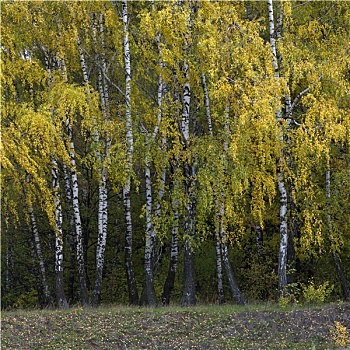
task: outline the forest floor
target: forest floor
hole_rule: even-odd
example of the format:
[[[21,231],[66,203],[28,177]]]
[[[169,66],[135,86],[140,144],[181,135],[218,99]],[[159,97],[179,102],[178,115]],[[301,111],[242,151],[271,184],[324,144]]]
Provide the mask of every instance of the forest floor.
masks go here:
[[[240,307],[234,305],[214,306],[199,306],[188,308],[172,307],[151,309],[147,308],[114,306],[89,309],[74,308],[64,311],[53,310],[13,311],[2,313],[1,336],[2,340],[1,349],[14,349],[18,350],[35,349],[167,349],[279,349],[350,349],[350,303],[336,303],[318,306],[281,308],[271,305],[251,305]]]

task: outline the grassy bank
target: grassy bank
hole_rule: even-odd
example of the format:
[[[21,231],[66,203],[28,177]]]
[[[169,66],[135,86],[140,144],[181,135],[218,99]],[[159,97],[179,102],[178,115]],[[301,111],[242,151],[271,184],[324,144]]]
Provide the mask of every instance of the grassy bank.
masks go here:
[[[153,309],[115,306],[90,309],[75,308],[66,311],[46,310],[2,312],[2,349],[149,349],[294,349],[346,349],[350,344],[350,304],[343,303],[305,308],[282,309],[267,305],[239,307],[230,305],[220,306],[199,306],[191,308],[178,308],[174,307]]]

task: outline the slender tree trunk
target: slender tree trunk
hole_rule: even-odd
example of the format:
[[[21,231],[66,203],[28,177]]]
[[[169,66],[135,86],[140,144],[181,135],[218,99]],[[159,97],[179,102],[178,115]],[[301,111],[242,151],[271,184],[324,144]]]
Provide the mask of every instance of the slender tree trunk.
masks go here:
[[[340,280],[341,285],[343,293],[343,300],[345,301],[349,301],[350,299],[350,292],[349,285],[344,272],[341,266],[340,260],[335,250],[333,250],[332,253],[333,261],[334,261],[339,280]]]
[[[195,239],[196,221],[196,206],[197,202],[196,193],[196,174],[195,157],[189,161],[185,162],[184,166],[185,188],[185,195],[187,199],[184,215],[184,234],[185,238],[184,245],[184,262],[183,281],[182,306],[192,306],[196,304],[195,289],[195,270],[194,249],[191,242]],[[189,63],[186,57],[183,64],[183,72],[185,79],[185,83],[183,88],[182,105],[182,117],[181,124],[182,138],[184,142],[184,148],[187,149],[190,147],[190,121],[192,121],[193,127],[193,137],[197,136],[197,126],[195,120],[190,112],[191,96],[191,90],[189,70]],[[191,8],[191,15],[189,19],[189,30],[192,31],[192,17],[196,10],[195,4],[190,4]],[[187,39],[185,37],[185,54],[188,54],[190,49]]]
[[[226,239],[226,231],[224,219],[225,211],[225,206],[222,200],[220,207],[220,235],[222,255],[223,260],[227,277],[229,282],[232,294],[236,301],[240,305],[244,305],[245,301],[236,281],[229,259],[228,250]]]
[[[157,306],[157,300],[155,291],[154,287],[153,274],[152,253],[154,250],[155,237],[152,237],[152,234],[155,234],[151,218],[152,212],[152,191],[151,178],[150,161],[148,153],[146,149],[145,175],[146,185],[146,234],[144,271],[145,269],[145,282],[141,300],[142,304],[152,306]],[[148,143],[147,134],[146,136],[146,148]]]
[[[222,268],[221,259],[223,259],[225,269],[229,282],[232,293],[238,304],[245,304],[244,298],[240,291],[232,270],[228,255],[228,248],[226,242],[226,232],[224,219],[225,213],[225,208],[224,193],[221,193],[221,200],[218,199],[218,195],[215,191],[216,186],[214,183],[214,196],[216,216],[216,261],[217,267],[218,289],[219,303],[224,303],[224,296],[222,278]],[[202,82],[205,98],[205,102],[208,124],[208,128],[210,136],[213,136],[210,108],[210,102],[206,82],[205,75],[202,73]],[[225,135],[223,151],[226,153],[228,149],[228,142],[227,138],[229,130],[227,119],[228,119],[228,107],[226,107]]]
[[[196,203],[194,192],[196,186],[192,179],[195,175],[194,167],[185,164],[185,192],[188,202],[186,205],[184,216],[184,233],[185,237],[184,248],[184,262],[183,285],[183,289],[181,305],[184,306],[192,306],[196,304],[195,289],[195,272],[194,251],[191,240],[194,239],[195,229]]]
[[[100,303],[100,296],[102,284],[102,280],[104,260],[104,255],[106,246],[107,236],[107,222],[108,214],[107,193],[107,189],[106,176],[103,168],[100,175],[101,176],[99,186],[99,195],[98,218],[98,239],[96,253],[96,271],[94,288],[92,298],[92,302],[93,306],[98,306]]]
[[[76,255],[75,250],[76,252],[76,236],[74,228],[75,224],[74,221],[74,217],[70,209],[68,213],[69,225],[69,232],[70,258],[68,291],[68,298],[71,304],[75,301],[75,295],[74,291],[75,279]],[[65,184],[66,201],[71,209],[73,207],[72,198],[72,190],[68,173],[67,166],[63,163],[63,172]]]
[[[184,244],[184,266],[183,287],[183,291],[181,305],[184,306],[193,306],[196,304],[195,289],[195,272],[194,251],[191,240],[194,239],[195,229],[196,201],[193,193],[192,193],[195,189],[195,184],[193,184],[191,178],[195,175],[194,168],[189,166],[190,165],[185,165],[185,186],[186,186],[185,190],[186,196],[189,200],[186,206],[185,211],[184,233],[186,238]]]
[[[220,220],[220,236],[222,255],[225,268],[226,274],[228,278],[232,294],[236,301],[240,305],[244,305],[245,301],[236,281],[229,259],[228,253],[227,240],[225,220],[225,196],[224,192],[221,193],[220,210],[219,216]],[[229,125],[228,121],[229,117],[229,102],[225,108],[225,123],[224,128],[225,132],[224,139],[224,144],[223,149],[225,154],[227,153],[229,145]],[[224,165],[224,173],[226,173],[226,165]]]
[[[195,276],[194,251],[190,240],[194,237],[195,227],[195,209],[196,205],[194,191],[195,185],[193,179],[195,175],[195,168],[189,164],[184,164],[185,188],[186,197],[188,201],[186,205],[184,216],[184,233],[185,237],[184,248],[184,265],[183,288],[182,300],[181,302],[182,306],[190,306],[195,305],[196,301],[195,294]],[[191,91],[189,80],[189,68],[186,58],[184,61],[183,69],[186,80],[183,90],[183,105],[181,127],[182,135],[184,142],[185,148],[189,147],[190,123],[190,113]]]
[[[226,272],[232,293],[238,305],[245,305],[245,301],[243,296],[239,288],[234,275],[232,269],[229,259],[228,252],[227,244],[223,243],[221,247],[222,248],[222,252],[223,260]]]
[[[83,237],[81,218],[80,212],[79,197],[79,191],[77,173],[76,169],[75,154],[75,149],[73,140],[72,136],[72,130],[69,118],[67,118],[66,124],[66,128],[68,137],[69,145],[69,152],[71,167],[72,200],[74,216],[76,233],[76,254],[78,271],[79,281],[79,291],[80,301],[83,307],[88,306],[88,298],[86,277],[85,264]]]
[[[98,239],[96,251],[96,271],[94,288],[92,296],[92,302],[93,306],[98,306],[100,303],[100,296],[102,284],[104,258],[107,236],[108,208],[107,187],[107,170],[105,164],[105,162],[108,156],[111,143],[108,135],[105,135],[105,147],[103,156],[100,151],[97,151],[97,159],[99,163],[99,187],[98,222]],[[98,88],[100,95],[102,110],[105,122],[109,122],[109,113],[108,90],[107,83],[105,79],[107,67],[105,57],[105,53],[103,19],[103,14],[100,14],[99,19],[99,31],[102,50],[101,54],[96,57],[98,68]],[[82,49],[80,49],[80,60],[84,78],[85,78],[87,69],[84,55]],[[94,43],[96,52],[98,52],[95,23],[94,22],[94,18],[92,16],[92,26]],[[100,139],[97,129],[96,131],[95,141],[97,145]],[[86,79],[85,83],[88,83]]]
[[[45,303],[46,305],[50,305],[52,303],[52,299],[47,280],[45,265],[42,253],[41,244],[39,236],[39,233],[35,216],[33,207],[30,204],[29,209],[29,214],[32,228],[33,236],[34,234],[35,250],[36,254],[38,258],[41,276],[41,281],[43,289],[43,294],[45,298]]]
[[[62,214],[62,207],[60,194],[59,173],[58,168],[57,161],[53,155],[51,159],[52,165],[52,183],[54,200],[55,214],[55,223],[56,227],[55,234],[55,285],[56,297],[57,305],[59,309],[67,309],[68,305],[64,290],[63,260],[63,236],[62,225],[63,221]],[[50,86],[53,80],[51,69],[49,62],[49,58],[47,53],[45,50],[45,62],[46,68],[49,78],[49,84]],[[66,73],[64,69],[63,75],[66,77]],[[65,69],[65,64],[63,66]]]
[[[60,194],[60,189],[58,169],[56,158],[52,157],[52,179],[54,196],[55,214],[56,231],[55,244],[55,273],[56,295],[57,304],[59,309],[67,309],[68,305],[65,294],[64,290],[63,277],[63,246],[62,217],[62,208]]]
[[[287,249],[287,263],[291,270],[287,274],[287,283],[291,285],[294,281],[294,276],[298,269],[298,261],[295,254],[295,248],[296,240],[300,237],[299,230],[299,224],[297,216],[297,206],[294,200],[293,195],[293,180],[288,181],[289,187],[289,201],[290,227],[288,238]],[[292,166],[290,163],[290,170]]]
[[[202,81],[202,85],[204,94],[204,99],[205,103],[206,113],[208,128],[209,135],[212,137],[213,135],[213,130],[211,114],[210,106],[210,102],[208,90],[206,81],[206,77],[204,73],[203,72],[201,77]]]
[[[183,109],[182,114],[181,129],[184,141],[186,147],[189,140],[189,136],[190,114],[190,109],[191,93],[191,89],[189,81],[189,67],[187,62],[185,58],[184,63],[183,70],[187,81],[186,82],[183,91]]]
[[[120,247],[121,247],[120,241],[121,231],[121,223],[119,217],[116,218],[114,224],[116,235],[115,241],[114,260],[114,265],[116,266],[120,264],[119,257],[120,251],[121,251]],[[123,197],[123,192],[121,188],[117,196],[117,208],[118,208],[122,207]]]
[[[287,257],[288,235],[287,212],[287,206],[288,202],[287,192],[285,184],[284,175],[282,168],[282,148],[280,157],[277,161],[277,174],[278,188],[280,195],[280,241],[278,265],[278,295],[282,296],[287,284]],[[275,38],[276,34],[275,30],[274,21],[273,0],[268,0],[269,26],[270,38],[270,42],[272,54],[272,62],[275,73],[275,77],[278,81],[280,79],[278,62],[277,58],[276,43]],[[281,111],[276,111],[277,123],[281,123],[282,116]],[[280,141],[283,142],[283,131],[280,129]]]
[[[193,306],[196,304],[195,289],[195,279],[194,258],[193,249],[190,245],[190,240],[186,238],[184,246],[184,266],[183,287],[183,291],[181,303],[182,306]]]
[[[126,234],[125,241],[125,262],[128,285],[129,293],[129,299],[131,304],[138,304],[138,295],[132,260],[132,233],[133,235],[131,212],[131,201],[130,197],[131,193],[131,173],[133,157],[133,131],[131,113],[131,68],[130,53],[128,33],[128,17],[127,0],[122,0],[122,7],[123,29],[123,41],[125,73],[125,96],[126,102],[125,107],[126,129],[127,156],[126,163],[126,175],[127,177],[123,189],[123,193],[125,217]]]
[[[14,271],[14,247],[13,236],[12,232],[9,231],[7,227],[5,228],[6,242],[6,265],[5,286],[5,291],[9,293],[14,285],[12,276]]]
[[[217,221],[215,225],[216,226],[215,230],[216,248],[216,256],[217,278],[218,300],[218,301],[220,305],[224,303],[225,303],[225,298],[223,284],[223,277],[222,260],[221,247],[220,228],[220,224],[217,219],[216,221]],[[217,197],[215,198],[216,216],[219,212],[217,207],[218,205],[217,200]]]
[[[224,304],[225,300],[223,285],[222,260],[221,251],[220,226],[219,213],[220,213],[218,200],[217,196],[216,183],[213,184],[214,190],[215,213],[216,219],[215,228],[216,250],[216,255],[217,277],[218,299],[219,304]],[[204,73],[201,75],[202,81],[202,85],[203,89],[206,112],[208,128],[209,135],[213,138],[213,130],[211,114],[210,105],[210,101],[206,81],[206,77]]]
[[[293,282],[297,266],[297,263],[295,255],[295,240],[300,237],[299,230],[299,225],[297,215],[297,206],[294,200],[294,188],[295,188],[293,179],[289,178],[287,181],[289,190],[289,217],[290,227],[288,236],[287,249],[287,264],[290,269],[287,274],[287,284],[292,284]],[[291,145],[291,140],[289,136],[291,125],[290,120],[291,119],[287,118],[287,135],[286,144],[287,164],[288,168],[292,171],[293,167],[292,148]],[[286,93],[285,98],[285,115],[292,117],[292,103],[291,99],[290,94]],[[277,36],[279,39],[282,35],[282,27],[283,11],[279,3],[280,12],[277,21]]]
[[[340,260],[336,251],[332,246],[332,256],[341,286],[343,293],[343,297],[344,301],[350,301],[350,292],[349,285],[343,270],[341,266]],[[327,204],[327,208],[328,226],[331,243],[333,246],[334,240],[332,230],[333,230],[332,226],[332,218],[330,209],[331,187],[331,174],[329,168],[326,172],[326,190]]]
[[[285,186],[283,175],[283,172],[279,169],[277,174],[278,182],[278,186],[280,194],[280,243],[278,265],[278,293],[281,297],[287,285],[287,257],[288,239],[287,216],[287,192]]]
[[[151,162],[149,152],[149,145],[148,134],[145,138],[146,153],[145,158],[145,173],[146,195],[146,226],[145,261],[144,265],[145,273],[145,280],[144,289],[142,295],[142,304],[146,305],[155,306],[157,305],[157,300],[154,285],[154,274],[156,259],[156,229],[152,222],[153,204],[151,170]],[[154,141],[158,133],[162,117],[163,82],[162,77],[160,73],[159,78],[157,96],[158,112],[156,125],[152,133],[151,137]],[[159,190],[159,194],[161,198],[164,193],[164,185],[165,179],[161,178],[161,185]],[[160,199],[155,211],[155,217],[159,216],[161,210]],[[157,33],[156,39],[159,52],[160,51],[159,47],[160,35]],[[159,64],[161,68],[163,63],[160,60]],[[164,176],[165,172],[163,172]]]
[[[178,247],[178,234],[179,216],[178,207],[179,203],[177,199],[173,202],[173,211],[174,219],[172,229],[170,259],[169,267],[167,277],[164,286],[162,296],[162,301],[163,305],[169,305],[171,296],[174,286],[177,267],[179,250]]]
[[[261,259],[263,255],[264,242],[263,241],[263,231],[261,226],[259,225],[255,225],[254,227],[256,239],[256,245],[258,258]]]
[[[156,205],[154,216],[156,220],[160,218],[162,206],[162,200],[164,196],[165,191],[166,177],[166,167],[165,164],[162,173],[160,177],[160,182],[158,190],[158,201]],[[153,232],[151,236],[153,241],[152,245],[153,249],[152,254],[152,260],[153,270],[155,271],[157,267],[157,261],[159,257],[158,256],[156,240],[156,233],[154,225],[153,228]],[[162,149],[164,155],[166,151],[166,140],[165,135],[162,139]]]
[[[47,307],[47,299],[44,294],[46,292],[43,290],[41,274],[39,271],[37,261],[37,256],[34,239],[33,240],[32,237],[29,240],[29,245],[31,253],[32,261],[32,273],[35,278],[36,282],[36,288],[38,295],[38,301],[41,308]]]
[[[31,225],[32,230],[34,238],[35,247],[35,251],[38,258],[41,276],[41,281],[43,289],[43,295],[45,299],[45,301],[44,301],[46,305],[51,305],[52,303],[52,299],[47,280],[45,265],[43,257],[42,252],[39,234],[36,219],[32,205],[30,203],[29,208],[29,210],[28,208]],[[28,174],[26,179],[29,184],[30,181],[30,177]]]

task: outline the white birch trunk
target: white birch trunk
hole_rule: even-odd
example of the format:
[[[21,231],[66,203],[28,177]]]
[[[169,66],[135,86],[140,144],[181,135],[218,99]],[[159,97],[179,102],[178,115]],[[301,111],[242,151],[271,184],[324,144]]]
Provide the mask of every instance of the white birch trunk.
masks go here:
[[[220,217],[220,213],[218,199],[216,194],[214,194],[216,220],[215,225],[216,250],[216,258],[217,276],[217,280],[218,300],[219,304],[223,304],[225,301],[224,291],[223,284],[223,280],[222,257],[222,251],[221,249],[222,241],[220,229],[222,223]]]
[[[221,248],[220,227],[220,223],[219,216],[220,218],[219,202],[217,197],[217,193],[216,184],[213,184],[214,190],[215,214],[216,218],[215,227],[216,249],[216,256],[217,278],[218,300],[219,304],[224,304],[225,300],[223,285],[222,260]],[[202,79],[202,84],[203,88],[206,113],[208,128],[209,137],[213,137],[213,130],[211,114],[210,107],[210,101],[207,87],[205,74],[203,73],[201,77]]]
[[[281,297],[287,285],[287,253],[288,235],[287,212],[287,192],[284,179],[284,174],[281,168],[282,162],[282,149],[281,151],[281,155],[277,162],[277,175],[278,187],[280,195],[280,245],[279,249],[278,272],[278,293]],[[277,56],[276,44],[275,35],[276,37],[274,22],[273,0],[268,0],[269,25],[270,41],[272,56],[272,63],[274,70],[275,77],[278,81],[280,77]],[[283,115],[279,109],[276,113],[277,122],[280,123]],[[283,137],[282,130],[280,130],[280,141],[283,142]]]
[[[170,301],[171,294],[174,288],[175,278],[177,267],[179,250],[178,247],[178,236],[179,214],[178,210],[179,202],[177,198],[173,203],[173,209],[174,221],[172,226],[171,247],[170,256],[170,260],[167,278],[163,290],[162,297],[162,301],[163,305],[169,305]]]
[[[156,229],[152,222],[153,204],[151,170],[151,162],[148,147],[148,135],[145,135],[145,142],[146,153],[145,158],[145,173],[146,195],[146,219],[145,252],[145,261],[144,265],[145,271],[145,283],[142,298],[142,303],[146,305],[157,306],[157,300],[154,287],[153,274],[155,266],[156,254]],[[151,135],[152,141],[156,138],[159,130],[162,117],[163,82],[162,77],[160,73],[159,78],[157,96],[158,111],[157,118],[157,122]],[[161,199],[160,197],[155,213],[156,217],[160,215],[161,207]],[[164,185],[165,179],[161,177],[160,196],[162,197],[164,193]],[[160,36],[158,33],[156,38],[159,49]],[[162,66],[162,62],[158,63]],[[163,173],[165,177],[165,171]]]
[[[166,167],[164,164],[163,169],[163,170],[160,177],[160,181],[158,191],[158,196],[156,205],[154,213],[154,216],[156,220],[160,218],[162,207],[162,201],[165,193],[166,175]],[[153,270],[157,269],[156,268],[157,261],[158,257],[157,254],[157,244],[156,246],[157,233],[154,226],[153,227],[152,239],[153,243],[152,260]],[[164,156],[166,152],[166,138],[164,135],[162,138],[162,149]]]
[[[52,303],[52,299],[47,280],[45,265],[42,253],[41,245],[40,240],[39,233],[35,216],[33,207],[30,205],[28,210],[34,238],[36,253],[36,254],[38,258],[41,275],[41,280],[45,299],[45,303],[49,305]],[[30,177],[31,176],[27,175],[26,180],[29,184],[30,181]]]
[[[188,71],[189,69],[188,64],[186,59],[185,58],[183,68],[184,74],[187,80],[184,86],[183,93],[183,106],[182,117],[181,128],[185,144],[187,144],[189,140],[189,126],[190,110],[191,90],[189,80],[189,76]]]
[[[58,167],[56,159],[52,156],[52,184],[54,196],[55,216],[56,229],[55,246],[55,269],[56,291],[56,297],[58,308],[63,309],[67,309],[68,305],[64,291],[63,278],[63,238],[62,225],[63,221],[62,214],[62,208],[60,194],[60,187],[59,180]]]
[[[145,275],[145,283],[142,298],[142,304],[150,306],[157,306],[157,300],[155,291],[154,287],[153,274],[152,254],[154,250],[155,237],[155,231],[152,222],[152,184],[151,179],[150,160],[148,152],[148,149],[146,149],[145,174],[146,196],[146,224],[145,247],[144,263]],[[146,134],[146,148],[148,148],[148,139]]]
[[[196,304],[195,291],[195,283],[194,256],[193,249],[190,244],[189,238],[186,238],[184,244],[184,266],[183,287],[183,291],[181,305],[184,306],[191,306]],[[193,193],[195,185],[193,180],[195,176],[195,167],[189,164],[184,164],[185,184],[185,193],[188,200],[185,208],[184,227],[184,234],[188,237],[193,237],[195,229],[195,215],[196,199]],[[183,90],[182,113],[181,129],[185,147],[189,147],[190,116],[191,89],[189,79],[189,68],[186,58],[184,61],[183,70],[186,81]]]
[[[73,211],[73,215],[69,214],[71,227],[75,227],[75,234],[73,234],[70,243],[71,256],[70,267],[70,283],[69,288],[72,301],[74,299],[75,259],[76,259],[78,267],[78,283],[79,297],[83,307],[88,305],[87,289],[86,280],[85,262],[83,246],[83,239],[80,212],[80,207],[78,197],[78,190],[76,198],[74,198],[74,192],[78,189],[78,185],[75,162],[75,157],[74,142],[72,136],[72,130],[70,124],[69,118],[66,119],[66,131],[68,136],[69,146],[69,152],[71,167],[70,175],[69,177],[66,165],[63,165],[67,201],[72,207]],[[67,71],[66,68],[65,61],[63,58],[60,62],[61,73],[67,83],[68,81]],[[86,68],[83,72],[84,83],[89,79]],[[81,48],[80,37],[77,38],[78,44],[78,52]]]
[[[101,12],[99,20],[99,26],[101,45],[102,50],[101,55],[102,66],[103,78],[103,92],[104,100],[105,118],[109,120],[109,113],[110,109],[109,104],[109,93],[107,77],[107,63],[105,55],[106,50],[104,36],[103,18],[103,14]]]
[[[94,288],[92,296],[92,304],[97,307],[100,303],[100,296],[102,283],[104,259],[107,237],[108,208],[107,187],[107,170],[105,164],[104,164],[109,152],[110,144],[110,138],[106,135],[104,154],[102,156],[100,151],[96,152],[97,161],[99,162],[99,183],[98,218],[98,238],[96,252],[96,270]],[[100,95],[102,110],[105,121],[109,122],[109,115],[107,97],[108,99],[108,87],[103,85],[107,82],[102,75],[107,75],[102,72],[106,67],[104,48],[103,29],[103,15],[101,14],[99,18],[99,31],[102,44],[101,63],[98,54],[96,58],[98,67],[98,88]],[[88,83],[86,74],[87,68],[85,59],[82,48],[79,46],[80,58],[81,66],[85,83]],[[92,16],[92,24],[93,38],[96,52],[98,52],[95,23],[94,22],[94,18]],[[95,141],[97,145],[100,141],[100,136],[95,125]]]
[[[107,225],[108,213],[107,190],[107,186],[105,170],[104,172],[103,170],[101,175],[100,173],[99,192],[98,217],[98,239],[96,251],[96,272],[94,288],[92,299],[93,306],[99,305],[100,301],[100,297],[102,282],[103,269],[104,261],[104,257],[107,239]]]
[[[35,246],[36,254],[38,258],[41,275],[41,280],[46,304],[50,305],[52,301],[52,299],[47,280],[45,265],[42,253],[41,245],[40,240],[39,233],[35,216],[33,207],[30,204],[29,209],[29,213],[32,229],[32,230],[34,237]]]
[[[123,48],[124,58],[125,80],[125,110],[126,132],[127,155],[126,162],[126,180],[123,189],[123,193],[125,216],[126,237],[125,238],[125,261],[129,293],[130,304],[138,304],[138,295],[134,273],[132,258],[132,237],[133,233],[131,213],[131,204],[130,200],[131,188],[131,176],[133,157],[133,131],[131,113],[131,64],[129,43],[128,30],[128,7],[127,0],[122,0],[122,7],[123,33]]]
[[[54,201],[55,213],[55,223],[56,227],[55,236],[55,280],[56,298],[57,304],[59,309],[67,309],[68,305],[64,290],[63,271],[63,236],[62,225],[63,221],[62,212],[62,207],[60,195],[59,175],[57,161],[53,155],[51,159],[52,165],[52,184]],[[52,82],[53,78],[50,65],[48,55],[45,49],[45,59],[46,69],[48,73],[49,79],[49,86]],[[65,65],[63,62],[63,76],[66,77],[66,72]]]
[[[185,237],[193,237],[195,232],[196,200],[195,187],[196,189],[195,174],[196,172],[194,164],[184,164],[185,188],[185,195],[187,199],[184,216],[184,233]],[[195,291],[195,277],[194,252],[189,238],[186,238],[184,244],[184,262],[183,285],[183,290],[181,304],[183,306],[191,306],[196,304]],[[190,111],[191,97],[191,90],[189,70],[189,65],[187,60],[185,57],[182,68],[185,80],[185,83],[183,87],[182,106],[182,111],[181,130],[185,148],[189,147],[190,127],[190,121],[191,115]],[[188,55],[189,47],[187,40],[185,38],[185,44],[184,53]],[[190,19],[188,24],[191,32],[192,23],[192,19]],[[195,136],[196,132],[195,126],[193,135]]]
[[[72,201],[75,224],[76,234],[76,256],[78,265],[79,285],[79,290],[80,300],[84,308],[88,305],[88,300],[86,280],[85,262],[84,253],[83,237],[80,211],[79,198],[79,190],[78,181],[75,158],[75,148],[72,135],[72,129],[70,123],[69,118],[67,118],[66,123],[66,128],[68,137],[69,145],[69,151],[71,170]]]

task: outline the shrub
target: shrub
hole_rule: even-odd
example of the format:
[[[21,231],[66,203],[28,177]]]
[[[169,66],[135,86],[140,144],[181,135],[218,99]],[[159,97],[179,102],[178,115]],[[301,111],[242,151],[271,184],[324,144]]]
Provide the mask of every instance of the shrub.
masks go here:
[[[303,284],[301,285],[302,289],[302,293],[303,301],[306,303],[323,303],[328,297],[332,291],[334,287],[333,285],[329,285],[329,281],[326,281],[322,284],[316,286],[313,281],[310,281],[307,285]]]
[[[336,321],[333,327],[330,328],[331,336],[333,340],[337,346],[344,347],[350,344],[350,339],[346,326],[343,326],[340,322]]]

